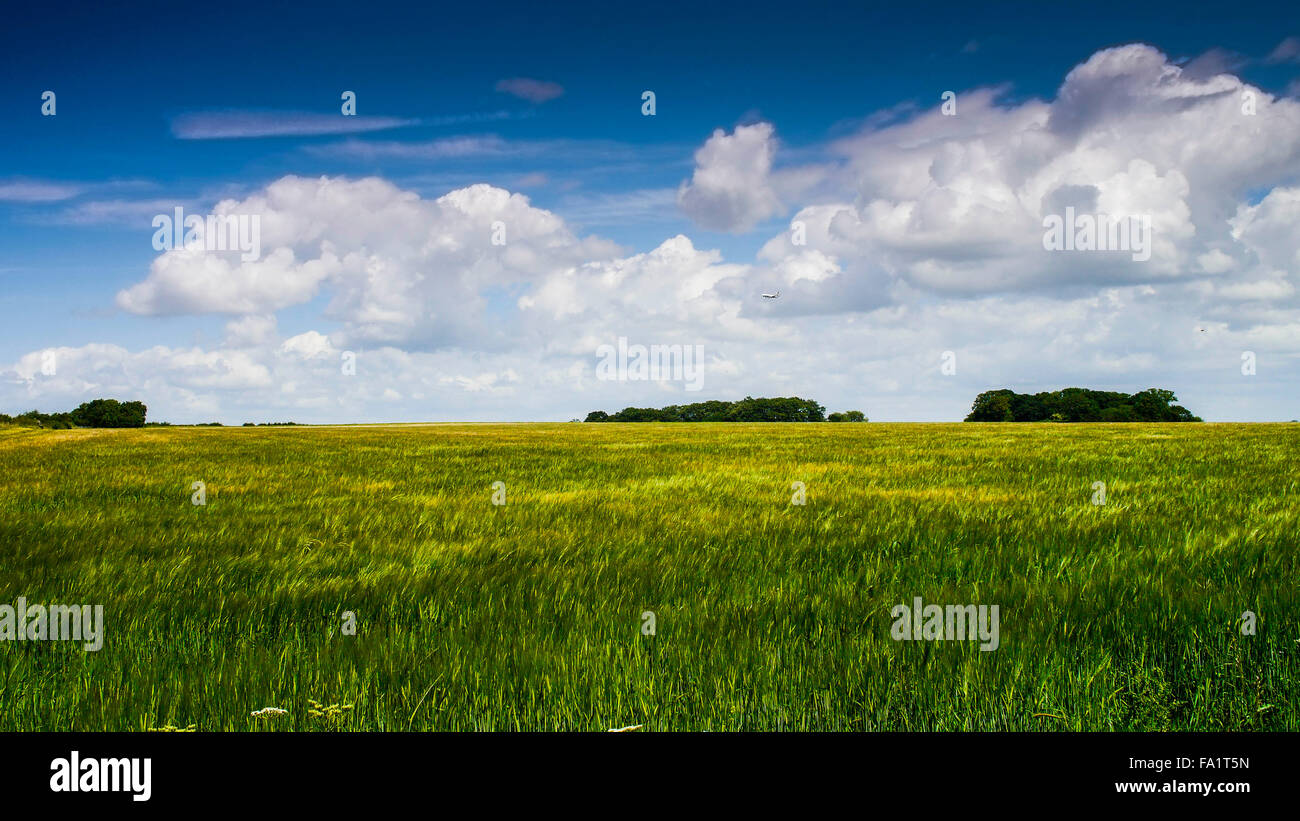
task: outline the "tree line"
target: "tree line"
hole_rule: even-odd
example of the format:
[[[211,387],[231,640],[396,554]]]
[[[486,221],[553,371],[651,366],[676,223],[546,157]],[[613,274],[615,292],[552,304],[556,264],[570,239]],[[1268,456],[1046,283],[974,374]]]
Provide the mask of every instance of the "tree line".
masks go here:
[[[657,409],[629,407],[612,414],[597,410],[588,414],[585,422],[816,422],[831,421],[866,422],[866,416],[860,411],[850,411],[825,415],[825,407],[814,401],[797,397],[775,398],[747,398],[732,402],[716,400],[683,405],[672,405]]]
[[[1133,394],[1099,391],[1080,388],[1067,388],[1062,390],[1032,394],[1020,394],[1008,389],[989,391],[977,395],[966,422],[1198,422],[1203,421],[1184,407],[1173,403],[1178,400],[1173,391],[1151,388]]]
[[[97,428],[128,428],[145,426],[147,406],[139,401],[120,402],[113,399],[96,399],[82,404],[71,412],[45,413],[34,410],[14,416],[0,413],[0,424],[10,424],[22,426],[67,429],[74,427]]]

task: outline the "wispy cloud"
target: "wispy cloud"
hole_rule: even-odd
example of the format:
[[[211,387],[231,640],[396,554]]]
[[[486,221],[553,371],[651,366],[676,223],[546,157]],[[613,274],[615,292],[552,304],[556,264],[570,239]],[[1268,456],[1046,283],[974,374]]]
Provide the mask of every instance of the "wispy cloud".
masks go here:
[[[564,196],[553,209],[569,220],[587,227],[594,226],[621,225],[631,222],[648,223],[670,223],[682,221],[676,202],[677,192],[675,188],[656,189],[641,189],[624,192],[592,194],[572,194]]]
[[[54,180],[23,177],[8,178],[0,180],[0,203],[23,207],[37,208],[65,203],[75,199],[108,198],[130,195],[135,192],[157,190],[157,183],[139,179],[121,179],[96,181],[78,180]]]
[[[82,193],[84,187],[79,184],[22,179],[0,180],[0,202],[35,203],[43,203],[56,202],[71,199]]]
[[[551,165],[577,164],[587,168],[595,168],[595,163],[659,163],[676,161],[689,162],[689,151],[679,146],[664,145],[642,146],[610,140],[549,139],[545,140],[509,140],[494,134],[454,136],[423,141],[367,140],[354,138],[327,144],[305,146],[303,150],[312,155],[370,161],[385,159],[399,160],[490,159],[508,160],[526,158],[543,158]]]
[[[233,139],[284,136],[316,136],[371,132],[420,125],[420,120],[407,118],[350,116],[310,112],[233,110],[224,111],[192,112],[180,115],[172,120],[171,130],[174,137],[188,140],[211,139]]]
[[[151,199],[137,200],[114,199],[110,200],[94,200],[78,203],[32,220],[44,224],[92,226],[105,225],[139,227],[148,230],[153,218],[160,214],[170,215],[176,207],[184,207],[187,211],[196,207],[199,201],[176,199]]]
[[[506,156],[520,153],[521,146],[510,143],[496,135],[476,136],[458,136],[418,142],[347,140],[341,142],[305,147],[307,152],[318,156],[345,157],[367,160],[381,159],[420,160],[499,156]]]
[[[530,111],[514,112],[506,110],[497,110],[498,111],[439,116],[425,119],[422,124],[437,126],[478,123],[530,118],[534,113]]]
[[[542,172],[530,172],[517,177],[512,182],[512,188],[530,188],[541,187],[549,184],[549,179],[548,175]]]
[[[509,94],[536,104],[540,104],[559,97],[564,93],[564,88],[558,83],[523,77],[516,77],[499,80],[495,87],[496,91]]]
[[[1290,36],[1281,41],[1265,59],[1268,64],[1300,62],[1300,37]]]
[[[1189,79],[1204,80],[1223,74],[1235,73],[1250,64],[1251,60],[1244,55],[1219,47],[1213,47],[1189,61],[1182,66],[1183,75]]]

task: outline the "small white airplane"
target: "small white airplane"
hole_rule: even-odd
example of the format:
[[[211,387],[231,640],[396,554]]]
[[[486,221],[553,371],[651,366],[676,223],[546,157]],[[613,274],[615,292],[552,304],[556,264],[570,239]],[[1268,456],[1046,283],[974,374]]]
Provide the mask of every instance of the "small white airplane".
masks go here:
[[[761,296],[766,299],[774,299],[779,298],[780,294],[779,290],[774,293],[762,293]]]

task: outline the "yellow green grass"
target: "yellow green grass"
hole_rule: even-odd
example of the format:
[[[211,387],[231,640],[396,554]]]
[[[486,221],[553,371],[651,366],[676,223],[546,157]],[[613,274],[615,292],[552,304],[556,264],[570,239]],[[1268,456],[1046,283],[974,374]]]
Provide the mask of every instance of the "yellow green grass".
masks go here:
[[[257,730],[598,730],[642,723],[650,730],[1300,730],[1300,579],[1297,568],[1300,427],[1292,425],[902,425],[874,424],[572,424],[35,431],[0,429],[0,602],[103,604],[106,644],[96,653],[69,642],[0,642],[0,730]],[[976,643],[891,641],[891,608],[919,596],[929,603],[999,605],[1001,647],[981,653]],[[806,485],[806,505],[791,505],[793,481]],[[206,483],[206,506],[192,505],[194,481]],[[1246,610],[1258,615],[1256,635],[1242,635]],[[655,613],[655,636],[641,634],[644,611]],[[1106,505],[1091,504],[1097,480],[1106,483]],[[496,481],[505,482],[506,505],[491,503]],[[341,631],[347,610],[356,614],[356,636]],[[280,718],[250,716],[263,707],[285,708]]]

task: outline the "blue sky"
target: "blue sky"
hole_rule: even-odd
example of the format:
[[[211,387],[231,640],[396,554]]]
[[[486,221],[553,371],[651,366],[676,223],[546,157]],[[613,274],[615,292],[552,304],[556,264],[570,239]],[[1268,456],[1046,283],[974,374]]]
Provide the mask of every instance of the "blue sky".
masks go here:
[[[1072,103],[1057,96],[1071,70],[1109,49],[1143,43],[1190,86],[1210,89],[1220,76],[1268,95],[1265,121],[1284,134],[1295,105],[1300,14],[1281,5],[1235,4],[1230,15],[1173,4],[1089,4],[1085,15],[1062,4],[1001,4],[991,9],[948,4],[566,4],[558,9],[507,3],[446,9],[424,4],[223,4],[199,8],[140,3],[124,9],[94,4],[13,9],[0,41],[0,278],[4,293],[0,369],[10,373],[0,410],[51,409],[98,390],[143,394],[166,419],[236,421],[261,412],[321,421],[568,418],[594,408],[693,400],[667,385],[560,386],[546,374],[582,371],[582,346],[610,334],[707,344],[721,362],[709,396],[798,392],[832,403],[883,407],[873,418],[958,419],[977,389],[1083,383],[1139,389],[1152,379],[1218,418],[1293,418],[1294,399],[1294,264],[1274,247],[1178,247],[1169,251],[1178,274],[1063,265],[1060,276],[962,279],[961,287],[934,287],[925,273],[954,253],[879,262],[907,236],[867,239],[855,264],[852,249],[818,248],[840,268],[824,279],[791,273],[796,260],[762,253],[802,210],[836,204],[865,219],[870,205],[904,204],[919,242],[924,202],[862,164],[887,142],[913,150],[919,127],[947,89],[975,102],[977,128],[1010,129],[1007,113]],[[375,330],[373,298],[362,295],[354,313],[340,303],[360,286],[343,273],[324,278],[297,298],[250,305],[247,316],[274,317],[275,333],[231,340],[242,310],[162,297],[130,303],[119,294],[155,276],[151,218],[178,205],[204,215],[221,200],[243,201],[284,177],[357,180],[374,176],[427,202],[479,182],[520,195],[562,220],[564,234],[608,244],[466,284],[482,266],[447,272],[425,257],[394,277],[453,277],[483,322],[509,326],[497,343],[485,328]],[[983,370],[956,381],[917,384],[904,351],[873,343],[850,361],[828,361],[823,350],[861,346],[864,325],[883,332],[904,313],[942,330],[944,311],[1037,310],[1071,315],[1117,286],[1125,313],[1089,321],[1113,330],[1097,368],[1080,367],[1079,352],[1021,370],[1022,353],[971,350]],[[569,308],[520,306],[566,269],[647,255],[675,236],[688,237],[693,252],[713,252],[706,296],[689,284],[666,282],[664,299],[683,300],[652,324],[622,296]],[[1296,153],[1288,150],[1250,167],[1181,168],[1181,158],[1151,155],[1158,179],[1191,181],[1179,195],[1197,237],[1210,237],[1236,208],[1268,204],[1257,223],[1290,202],[1268,194],[1296,184]],[[1211,380],[1195,361],[1139,349],[1119,330],[1141,321],[1143,298],[1221,334],[1226,371],[1246,345],[1272,346],[1253,382]],[[329,339],[313,353],[385,349],[385,375],[297,399],[279,390],[304,378],[269,361],[286,342],[310,332]],[[1151,129],[1187,129],[1187,115],[1171,111],[1163,123],[1114,114],[1105,99],[1136,99],[1159,85],[1098,96],[1085,127],[1121,131],[1113,165],[1140,159]],[[165,365],[131,359],[157,347],[193,353],[231,379],[159,382],[139,374]],[[29,357],[56,348],[83,372],[72,380],[34,378]],[[703,165],[697,155],[720,128],[718,169],[694,201],[681,193]],[[727,303],[737,290],[781,287],[795,298],[778,306]],[[985,142],[968,134],[948,141],[966,163],[1010,132]],[[913,339],[913,347],[979,348],[975,329],[965,340]],[[1025,351],[1070,345],[1025,329]],[[1238,261],[1231,271],[1192,262],[1217,251]],[[1240,295],[1241,309],[1225,315],[1215,288]],[[1252,407],[1231,400],[1244,384],[1265,397]],[[1126,88],[1127,64],[1095,82]],[[57,115],[40,116],[44,90],[57,92]],[[357,94],[357,117],[342,117],[340,94]],[[641,92],[656,93],[656,116],[641,115]],[[741,138],[762,142],[755,171]],[[438,385],[474,385],[455,398],[437,392]],[[242,381],[232,374],[243,366],[266,372]],[[971,241],[965,264],[988,252]],[[369,250],[386,240],[372,235],[357,247]],[[104,361],[93,345],[119,349]],[[421,357],[407,372],[394,363]]]

